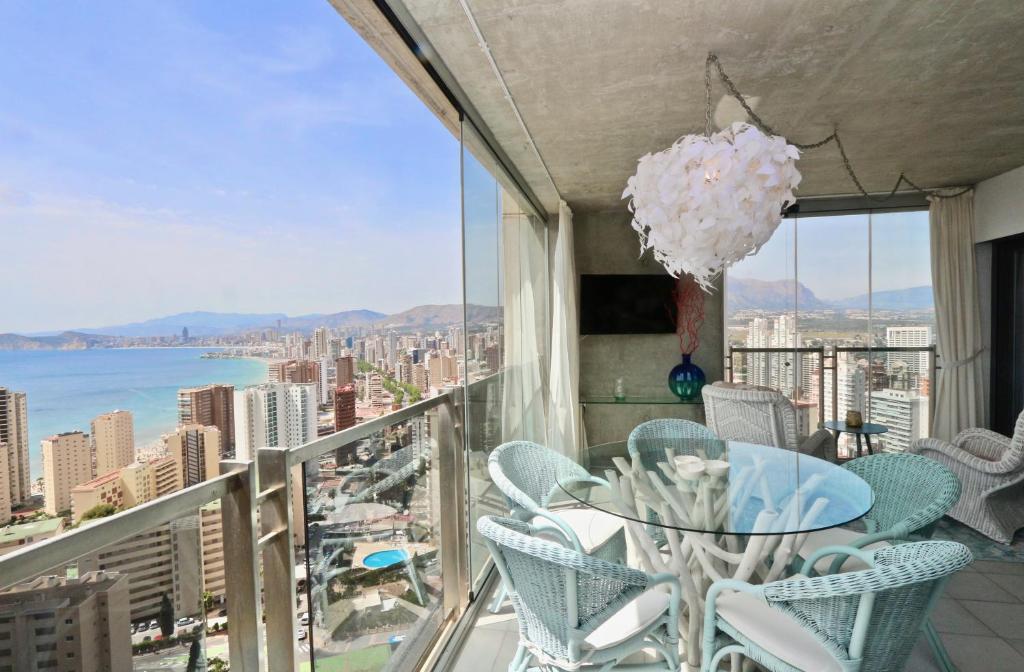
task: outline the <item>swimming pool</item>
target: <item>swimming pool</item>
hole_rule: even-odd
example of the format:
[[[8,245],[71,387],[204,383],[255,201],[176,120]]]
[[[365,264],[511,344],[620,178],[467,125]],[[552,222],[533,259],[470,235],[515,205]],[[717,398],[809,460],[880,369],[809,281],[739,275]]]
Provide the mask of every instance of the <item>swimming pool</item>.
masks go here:
[[[399,549],[388,550],[375,552],[368,555],[363,559],[363,564],[365,568],[375,569],[387,567],[403,562],[409,558],[408,554],[405,550]]]

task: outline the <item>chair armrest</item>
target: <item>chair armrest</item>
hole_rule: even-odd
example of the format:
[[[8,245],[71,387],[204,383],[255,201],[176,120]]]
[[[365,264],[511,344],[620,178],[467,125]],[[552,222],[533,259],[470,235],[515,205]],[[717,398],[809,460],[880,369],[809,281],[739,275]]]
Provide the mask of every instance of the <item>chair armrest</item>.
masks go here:
[[[608,481],[599,477],[587,474],[589,475],[585,475],[569,476],[559,479],[548,494],[543,498],[541,504],[544,508],[548,507],[552,498],[563,490],[563,486],[567,486],[571,484],[589,484],[610,489],[610,485]]]
[[[729,590],[749,593],[764,600],[764,586],[756,585],[734,579],[719,579],[712,584],[706,593],[703,641],[704,666],[711,661],[710,653],[713,649],[716,627],[716,601],[719,594],[724,591]]]
[[[999,462],[986,460],[972,453],[939,439],[933,438],[917,439],[911,446],[909,452],[923,455],[937,460],[946,464],[953,469],[966,467],[979,472],[991,474],[998,474],[1004,471],[1000,466]]]
[[[832,462],[836,461],[837,457],[837,453],[833,433],[826,429],[820,429],[802,440],[799,449],[799,453],[812,455]]]
[[[953,440],[953,444],[983,459],[998,462],[1011,444],[1011,439],[996,432],[981,428],[972,428],[961,431]]]
[[[554,533],[560,537],[559,542],[563,545],[568,547],[580,553],[584,553],[581,542],[571,528],[561,518],[545,509],[540,509],[533,512],[533,515],[547,520],[550,524],[534,524],[530,525],[532,534],[543,533],[549,534]]]
[[[873,535],[865,535],[857,539],[850,545],[834,545],[823,547],[814,552],[804,563],[800,573],[810,577],[817,562],[825,556],[834,555],[838,556],[830,566],[829,574],[834,574],[850,556],[856,557],[870,567],[874,567],[873,553],[860,550],[860,547],[883,539],[886,533],[880,533]]]

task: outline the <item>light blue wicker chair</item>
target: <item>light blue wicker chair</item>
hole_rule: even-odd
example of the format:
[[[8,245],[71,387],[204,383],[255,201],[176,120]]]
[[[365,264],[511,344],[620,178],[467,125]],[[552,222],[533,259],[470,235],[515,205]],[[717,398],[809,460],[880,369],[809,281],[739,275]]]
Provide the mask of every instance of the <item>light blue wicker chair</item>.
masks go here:
[[[660,473],[657,464],[666,460],[666,448],[678,455],[699,455],[702,451],[707,459],[719,459],[725,450],[725,443],[719,440],[711,430],[696,422],[682,419],[668,418],[647,421],[637,426],[630,432],[627,442],[627,448],[632,461],[640,460],[646,470]],[[664,530],[656,526],[648,526],[648,534],[660,545],[666,542]],[[656,524],[660,519],[657,513],[648,509],[646,520]]]
[[[801,550],[802,557],[807,557],[822,547],[840,545],[861,548],[876,548],[890,544],[909,540],[914,536],[921,538],[930,537],[935,523],[957,503],[961,489],[960,481],[952,471],[940,463],[918,455],[903,453],[881,453],[855,459],[845,463],[843,467],[859,476],[870,486],[874,496],[873,508],[863,517],[866,533],[844,528],[834,528],[813,533],[808,536]],[[847,570],[864,568],[856,558],[822,558],[814,569],[819,573],[833,573],[841,568]]]
[[[794,672],[813,670],[817,672],[890,672],[902,670],[947,579],[973,560],[968,548],[955,542],[926,541],[894,545],[869,552],[841,546],[823,548],[806,560],[804,569],[809,571],[822,557],[835,554],[857,556],[869,569],[811,578],[801,576],[757,586],[734,580],[715,581],[707,593],[702,672],[713,672],[724,657],[738,652],[771,671]]]
[[[590,483],[597,487],[608,487],[607,481],[591,475],[583,467],[553,450],[529,441],[511,441],[498,446],[488,457],[488,468],[491,479],[508,500],[511,518],[529,522],[542,534],[553,533],[556,539],[575,540],[584,553],[612,562],[625,561],[626,549],[625,529],[622,520],[605,512],[583,506],[570,506],[551,511],[548,507],[553,497],[561,493],[559,482]],[[498,611],[506,593],[502,589],[496,596],[491,606],[491,611]]]
[[[821,548],[839,545],[865,549],[876,549],[915,538],[927,538],[931,536],[935,523],[957,503],[961,492],[961,483],[952,471],[940,463],[918,455],[903,453],[883,453],[854,459],[842,466],[869,483],[874,495],[873,508],[863,517],[866,533],[844,528],[834,528],[810,534],[801,549],[801,556],[808,557]],[[863,569],[865,565],[857,558],[838,554],[834,558],[822,557],[812,568],[817,574],[825,574]],[[931,623],[926,621],[924,628],[936,659],[941,669],[948,671],[955,668]]]
[[[653,664],[644,668],[678,671],[678,611],[680,587],[677,577],[669,574],[649,575],[643,572],[588,556],[580,551],[578,544],[571,548],[532,535],[536,532],[530,524],[512,519],[483,516],[476,522],[509,592],[518,620],[520,639],[516,655],[508,667],[509,672],[525,672],[532,660],[543,669],[576,670],[583,666],[602,672],[613,669],[626,657],[643,649],[653,649],[659,653],[664,667]]]

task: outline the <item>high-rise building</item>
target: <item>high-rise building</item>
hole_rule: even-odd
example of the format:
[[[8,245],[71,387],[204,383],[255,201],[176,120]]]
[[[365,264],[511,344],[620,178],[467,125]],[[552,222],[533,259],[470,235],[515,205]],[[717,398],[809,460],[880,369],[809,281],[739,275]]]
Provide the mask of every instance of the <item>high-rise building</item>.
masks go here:
[[[101,504],[108,504],[118,509],[127,509],[147,502],[182,488],[183,479],[176,457],[167,457],[148,462],[135,462],[76,486],[72,488],[71,493],[73,521],[79,522],[86,511]]]
[[[303,359],[272,362],[269,366],[269,383],[290,383],[305,384],[310,383],[316,385],[316,403],[319,403],[322,395],[320,386],[321,378],[321,362]]]
[[[96,417],[91,424],[91,435],[94,464],[93,476],[101,476],[127,465],[135,461],[135,452],[132,415],[130,411],[116,410]]]
[[[71,490],[77,485],[91,481],[93,472],[90,446],[88,436],[80,431],[75,431],[52,436],[42,440],[42,457],[44,476],[44,510],[51,515],[57,515],[72,508]]]
[[[6,461],[6,469],[0,479],[0,487],[6,486],[8,500],[10,505],[24,501],[29,498],[31,491],[30,463],[28,449],[28,428],[26,395],[21,392],[16,392],[4,387],[0,387],[0,447],[5,447],[6,459],[0,459],[0,468]]]
[[[313,347],[313,355],[315,359],[319,360],[329,356],[329,331],[326,327],[322,326],[314,330]]]
[[[239,459],[255,459],[257,450],[262,447],[295,448],[317,438],[317,407],[316,386],[311,384],[282,383],[278,382],[248,387],[235,393],[236,421],[236,452]],[[294,530],[293,541],[298,544],[304,543],[304,528],[302,478],[301,466],[297,465],[292,471],[292,499]]]
[[[183,488],[182,471],[176,459],[170,456],[166,456],[147,463],[152,471],[154,482],[154,498],[158,498]]]
[[[886,347],[915,347],[926,348],[932,344],[932,326],[902,326],[902,327],[886,327]],[[910,372],[918,376],[927,376],[929,372],[929,354],[926,350],[919,352],[888,352],[888,369],[892,370],[896,362],[904,362]]]
[[[429,381],[428,370],[424,363],[420,362],[412,365],[412,385],[416,387],[425,393],[429,387]]]
[[[234,421],[234,389],[233,385],[214,384],[201,387],[180,389],[178,393],[178,425],[190,425],[215,426],[221,431],[221,457],[233,456],[235,448]]]
[[[397,340],[397,333],[393,330],[388,332],[387,351],[387,362],[389,370],[393,371],[397,362],[398,349]]]
[[[919,395],[917,391],[887,389],[871,393],[871,421],[885,425],[889,431],[878,438],[887,451],[898,452],[906,451],[915,440],[928,436],[929,418],[929,397]]]
[[[0,643],[0,670],[27,672],[46,670],[85,672],[127,671],[132,669],[129,609],[129,578],[115,572],[98,571],[81,574],[78,579],[53,576],[39,577],[0,592]]]
[[[334,399],[335,431],[340,431],[356,425],[356,392],[354,384],[346,384],[336,388]]]
[[[330,392],[331,388],[329,382],[329,374],[331,362],[329,358],[325,357],[320,360],[318,368],[317,392],[319,405],[327,405],[330,401]]]
[[[337,388],[348,384],[354,383],[355,379],[356,368],[355,357],[348,355],[336,359],[335,363],[336,371],[336,377],[335,384]]]
[[[223,602],[226,595],[225,566],[221,507],[219,501],[215,501],[201,508],[202,571],[203,575],[203,590],[212,593],[215,602]]]
[[[235,392],[236,440],[236,452],[240,459],[255,458],[255,450],[261,447],[297,447],[317,438],[317,421],[315,384],[266,383]]]
[[[380,374],[374,373],[367,377],[367,398],[373,408],[378,409],[383,407],[383,379]]]
[[[188,515],[157,526],[145,532],[122,540],[103,548],[93,551],[78,559],[78,573],[100,570],[115,571],[128,577],[129,585],[128,605],[132,621],[155,617],[159,614],[162,597],[166,594],[174,609],[175,618],[195,614],[201,601],[202,583],[202,554],[199,515]]]
[[[174,431],[162,437],[167,455],[173,457],[180,466],[183,486],[188,487],[202,482],[219,474],[221,436],[218,428],[214,426],[204,426],[196,424],[182,425]]]

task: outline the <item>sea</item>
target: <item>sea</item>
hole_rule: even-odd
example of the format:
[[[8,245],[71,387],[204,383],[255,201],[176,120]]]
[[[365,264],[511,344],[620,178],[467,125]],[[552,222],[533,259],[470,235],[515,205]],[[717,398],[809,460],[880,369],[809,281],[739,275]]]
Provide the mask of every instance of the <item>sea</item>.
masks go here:
[[[132,411],[136,448],[151,445],[176,426],[178,388],[216,383],[231,384],[237,388],[265,382],[267,378],[267,365],[263,361],[245,358],[203,359],[200,355],[218,348],[144,348],[26,351],[0,351],[0,386],[27,394],[29,445],[32,479],[42,476],[40,440],[57,433],[78,430],[89,433],[91,420],[99,414],[119,409]]]

